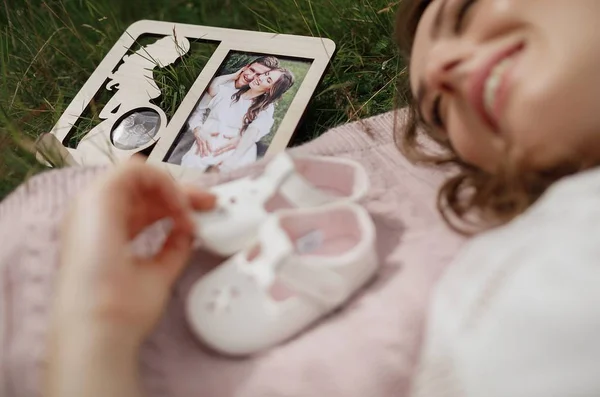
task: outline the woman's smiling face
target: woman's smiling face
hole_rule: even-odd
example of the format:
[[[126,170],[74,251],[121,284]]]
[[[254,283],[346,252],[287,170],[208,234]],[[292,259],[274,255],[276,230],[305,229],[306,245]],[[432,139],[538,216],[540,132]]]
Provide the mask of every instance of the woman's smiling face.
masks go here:
[[[275,69],[260,75],[256,76],[254,80],[250,84],[251,89],[257,92],[265,92],[269,91],[282,75],[282,71]]]
[[[534,168],[550,167],[572,157],[600,160],[600,30],[597,25],[600,14],[600,0],[434,0],[422,16],[416,33],[410,65],[412,90],[418,101],[421,118],[431,128],[447,135],[457,153],[467,162],[494,173],[510,149],[512,155]]]

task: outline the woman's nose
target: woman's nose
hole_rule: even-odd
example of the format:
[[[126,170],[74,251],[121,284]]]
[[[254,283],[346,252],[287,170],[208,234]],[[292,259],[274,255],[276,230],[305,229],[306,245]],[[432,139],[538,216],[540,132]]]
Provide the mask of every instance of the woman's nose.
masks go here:
[[[427,68],[425,74],[426,84],[434,91],[453,92],[461,88],[466,76],[465,70],[465,66],[470,56],[468,51],[463,48],[461,49],[448,45],[439,45],[431,51],[430,59],[427,63]]]

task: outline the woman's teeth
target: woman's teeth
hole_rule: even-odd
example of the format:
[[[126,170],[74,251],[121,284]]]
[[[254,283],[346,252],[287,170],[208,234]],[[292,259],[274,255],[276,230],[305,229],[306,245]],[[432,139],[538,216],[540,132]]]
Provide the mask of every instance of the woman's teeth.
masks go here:
[[[484,91],[484,105],[485,109],[489,116],[493,115],[497,97],[498,89],[503,78],[504,74],[514,61],[515,60],[511,57],[503,60],[496,65],[491,72],[486,81]]]

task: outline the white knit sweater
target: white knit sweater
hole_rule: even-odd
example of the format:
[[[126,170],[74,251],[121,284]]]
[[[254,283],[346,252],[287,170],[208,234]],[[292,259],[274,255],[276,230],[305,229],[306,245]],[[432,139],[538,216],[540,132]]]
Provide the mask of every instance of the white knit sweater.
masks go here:
[[[413,383],[413,397],[600,397],[600,168],[559,181],[525,214],[508,225],[470,241],[438,284],[428,319],[427,333],[416,378]]]

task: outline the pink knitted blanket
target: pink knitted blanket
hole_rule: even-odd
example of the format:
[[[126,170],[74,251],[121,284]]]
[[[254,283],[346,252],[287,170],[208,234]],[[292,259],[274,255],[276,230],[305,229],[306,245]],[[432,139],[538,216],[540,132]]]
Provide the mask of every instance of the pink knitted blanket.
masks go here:
[[[183,314],[184,299],[192,283],[208,269],[218,264],[217,259],[199,251],[177,286],[163,320],[144,346],[140,363],[148,396],[261,397],[277,396],[294,397],[320,396],[335,397],[381,397],[406,395],[419,349],[425,311],[432,286],[463,241],[443,225],[434,208],[436,189],[443,175],[430,169],[414,167],[400,155],[392,140],[393,112],[366,120],[338,127],[292,152],[348,157],[360,161],[370,173],[372,189],[363,203],[376,222],[381,269],[377,279],[346,307],[288,343],[258,356],[245,359],[223,358],[207,351],[194,338],[188,329]],[[45,338],[49,297],[53,291],[52,279],[57,267],[58,225],[71,197],[103,170],[99,168],[71,168],[48,172],[33,178],[0,203],[0,306],[1,310],[0,381],[2,396],[37,396],[41,394],[41,377],[45,361]],[[160,230],[151,230],[142,237],[139,248],[148,249],[160,236]],[[201,187],[224,181],[224,176],[208,174],[197,182]]]

